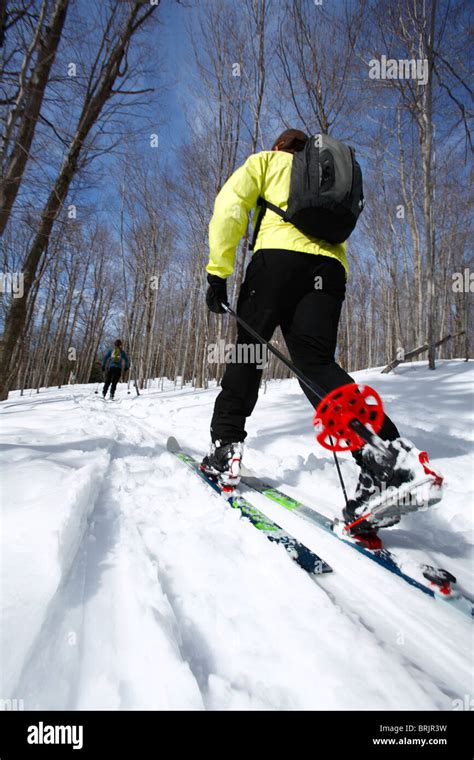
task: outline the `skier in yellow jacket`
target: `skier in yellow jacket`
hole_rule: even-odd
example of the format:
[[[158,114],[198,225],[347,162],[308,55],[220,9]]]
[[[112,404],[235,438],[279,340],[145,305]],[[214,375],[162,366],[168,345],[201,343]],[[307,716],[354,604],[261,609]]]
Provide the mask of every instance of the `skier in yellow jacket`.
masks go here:
[[[280,327],[293,362],[307,377],[327,392],[354,380],[335,362],[337,331],[345,292],[348,269],[345,243],[333,244],[306,235],[271,210],[267,210],[259,226],[253,255],[238,297],[237,313],[266,340],[270,340],[276,327]],[[308,138],[303,131],[288,128],[277,138],[271,150],[253,154],[229,179],[216,197],[213,215],[209,227],[209,248],[207,305],[214,313],[225,313],[222,304],[227,302],[226,280],[233,272],[237,245],[246,231],[249,212],[254,211],[254,223],[259,214],[257,200],[262,197],[284,210],[288,202],[293,155],[303,149]],[[217,480],[222,488],[236,486],[239,482],[246,418],[251,415],[257,400],[262,370],[256,361],[238,361],[239,356],[249,358],[249,352],[235,350],[236,361],[228,363],[222,381],[222,389],[216,400],[211,425],[212,448],[201,464],[201,469]],[[345,518],[352,523],[378,484],[377,464],[366,451],[366,457],[359,451],[353,454],[362,469],[355,496],[346,507]],[[401,439],[394,423],[386,415],[379,436],[389,441],[406,456],[414,450],[413,444]],[[238,326],[237,347],[252,344],[252,337]],[[398,476],[397,485],[418,475],[412,469]],[[306,386],[300,386],[315,408],[319,400]],[[360,523],[357,533],[373,533],[373,525]],[[378,527],[394,524],[400,517],[395,515],[381,523]]]

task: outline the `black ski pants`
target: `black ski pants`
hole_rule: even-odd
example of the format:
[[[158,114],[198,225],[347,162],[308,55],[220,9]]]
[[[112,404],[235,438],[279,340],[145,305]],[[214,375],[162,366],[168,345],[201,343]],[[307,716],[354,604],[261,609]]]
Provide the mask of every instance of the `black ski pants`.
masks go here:
[[[342,305],[345,297],[345,269],[339,261],[331,257],[284,250],[263,249],[256,252],[248,266],[238,300],[237,313],[257,332],[269,342],[277,326],[281,328],[291,359],[300,371],[326,392],[355,381],[335,362],[337,334]],[[239,324],[234,361],[227,364],[221,385],[222,389],[216,400],[211,425],[211,440],[225,442],[243,441],[246,437],[245,426],[246,418],[251,415],[257,401],[262,372],[257,363],[238,360],[244,355],[248,360],[249,352],[244,350],[239,354],[238,346],[256,342]],[[381,438],[392,440],[400,434],[391,420],[386,416],[380,434]],[[300,383],[303,391],[312,405],[316,407],[320,400],[309,389]]]
[[[114,397],[116,389],[117,384],[120,379],[122,371],[120,367],[110,367],[107,372],[105,381],[103,389],[103,396],[105,397],[110,386],[111,387],[110,391],[111,397]]]

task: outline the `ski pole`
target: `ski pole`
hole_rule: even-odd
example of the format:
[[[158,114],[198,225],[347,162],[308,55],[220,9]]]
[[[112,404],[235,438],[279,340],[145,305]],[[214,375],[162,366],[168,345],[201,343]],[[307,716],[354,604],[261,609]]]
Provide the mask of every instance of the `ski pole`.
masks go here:
[[[286,366],[293,372],[303,385],[313,392],[321,402],[329,395],[318,385],[309,379],[288,359],[276,348],[262,337],[239,316],[229,305],[222,302],[222,308],[240,324],[251,335],[257,340],[264,345]],[[357,419],[353,418],[347,424],[360,438],[374,447],[383,455],[387,464],[392,463],[387,461],[388,457],[388,453],[385,445],[381,438],[369,429]]]

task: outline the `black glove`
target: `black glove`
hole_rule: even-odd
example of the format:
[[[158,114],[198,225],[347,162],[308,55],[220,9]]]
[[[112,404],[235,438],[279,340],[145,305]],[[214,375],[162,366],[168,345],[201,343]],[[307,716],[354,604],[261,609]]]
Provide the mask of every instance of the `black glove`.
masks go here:
[[[224,302],[228,306],[227,297],[227,293],[226,280],[216,275],[208,274],[207,279],[209,286],[206,295],[206,303],[210,311],[219,314],[225,313],[225,309],[220,305]]]

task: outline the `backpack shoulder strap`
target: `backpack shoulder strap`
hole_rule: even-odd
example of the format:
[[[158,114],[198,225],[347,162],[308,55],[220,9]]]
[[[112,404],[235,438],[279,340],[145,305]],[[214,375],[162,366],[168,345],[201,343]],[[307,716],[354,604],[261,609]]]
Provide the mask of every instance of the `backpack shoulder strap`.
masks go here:
[[[261,206],[261,210],[257,219],[253,234],[251,243],[249,248],[252,252],[256,244],[257,239],[260,229],[261,223],[266,212],[267,208],[268,208],[283,218],[285,218],[285,212],[277,206],[260,196],[257,200],[257,206]]]
[[[249,248],[252,252],[255,246],[260,229],[261,223],[266,211],[267,203],[263,197],[259,196],[257,200],[257,206],[261,207],[255,226],[251,242]]]

